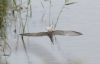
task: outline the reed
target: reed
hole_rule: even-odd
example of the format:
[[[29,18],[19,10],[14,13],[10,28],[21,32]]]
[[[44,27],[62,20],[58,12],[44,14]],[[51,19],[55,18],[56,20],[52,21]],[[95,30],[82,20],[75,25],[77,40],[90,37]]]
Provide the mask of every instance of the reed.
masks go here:
[[[5,57],[5,61],[6,63],[4,64],[8,64],[7,60],[7,56],[10,56],[11,52],[12,52],[11,49],[12,46],[9,45],[10,42],[8,42],[8,36],[9,34],[7,30],[12,29],[12,28],[8,26],[12,25],[16,27],[15,28],[14,32],[18,32],[16,31],[20,32],[24,32],[25,30],[26,25],[29,17],[31,17],[31,13],[33,13],[29,10],[31,10],[31,0],[27,0],[28,1],[24,2],[25,0],[0,0],[0,43],[1,47],[0,45],[0,53],[3,52],[3,55],[0,55],[0,59],[3,57],[1,56]],[[23,45],[26,51],[26,48],[24,44],[25,44],[23,41]],[[25,13],[24,19],[22,16],[23,16],[23,13]],[[26,7],[22,6],[26,3]],[[8,12],[10,11],[10,16]],[[8,20],[10,19],[15,19],[13,20]],[[25,12],[23,12],[23,8],[24,10]],[[18,35],[17,38],[18,39],[19,39]],[[27,19],[24,21],[22,20]],[[20,28],[18,28],[19,25]],[[2,44],[3,42],[3,45],[1,45]],[[1,64],[1,60],[0,63]],[[18,41],[17,42],[18,44]]]

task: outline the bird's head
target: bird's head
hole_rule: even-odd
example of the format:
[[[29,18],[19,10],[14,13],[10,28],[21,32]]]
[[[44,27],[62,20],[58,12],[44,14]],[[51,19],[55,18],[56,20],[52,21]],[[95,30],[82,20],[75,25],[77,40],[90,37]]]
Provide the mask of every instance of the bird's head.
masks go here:
[[[54,31],[54,28],[52,24],[51,26],[47,27],[46,26],[47,31],[52,32],[50,31]]]

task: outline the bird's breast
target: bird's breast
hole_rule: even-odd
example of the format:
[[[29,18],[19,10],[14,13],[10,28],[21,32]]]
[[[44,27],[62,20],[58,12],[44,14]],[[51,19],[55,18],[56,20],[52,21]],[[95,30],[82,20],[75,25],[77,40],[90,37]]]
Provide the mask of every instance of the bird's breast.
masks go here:
[[[48,32],[48,36],[49,36],[53,35],[53,32]]]

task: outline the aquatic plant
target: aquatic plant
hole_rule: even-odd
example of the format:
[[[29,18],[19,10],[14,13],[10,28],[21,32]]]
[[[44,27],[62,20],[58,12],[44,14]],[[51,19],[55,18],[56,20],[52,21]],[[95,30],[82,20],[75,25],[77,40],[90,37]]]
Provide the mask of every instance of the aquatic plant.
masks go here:
[[[5,38],[6,38],[6,34],[5,36],[6,32],[6,21],[5,16],[7,15],[7,11],[6,13],[8,4],[7,0],[0,0],[0,37]]]
[[[17,31],[20,32],[24,32],[25,30],[25,28],[28,18],[31,17],[31,10],[30,12],[31,8],[31,3],[30,5],[31,1],[32,0],[27,0],[26,2],[23,0],[9,0],[11,1],[7,0],[0,0],[0,53],[3,52],[3,55],[0,56],[0,57],[3,56],[4,56],[6,61],[6,64],[7,64],[7,60],[6,57],[9,56],[10,56],[11,52],[11,46],[9,45],[8,38],[9,33],[8,32],[9,29],[13,29],[10,27],[8,27],[12,25],[16,27],[15,28],[14,32],[16,33]],[[24,12],[25,16],[23,18],[22,16]],[[26,19],[26,21],[25,22],[22,20]],[[17,40],[18,39],[20,38],[17,36]],[[15,20],[10,20],[13,19]],[[24,43],[23,45],[25,46]],[[18,44],[18,40],[17,41]],[[3,42],[3,46],[2,44]],[[19,27],[21,28],[18,28]],[[17,48],[17,45],[16,46]]]

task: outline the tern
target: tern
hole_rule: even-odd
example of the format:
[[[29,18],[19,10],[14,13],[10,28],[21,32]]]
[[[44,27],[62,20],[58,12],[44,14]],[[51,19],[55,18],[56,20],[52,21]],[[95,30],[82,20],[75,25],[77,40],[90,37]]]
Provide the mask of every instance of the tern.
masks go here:
[[[47,30],[47,32],[43,32],[31,33],[24,33],[19,35],[24,36],[48,36],[52,43],[54,42],[53,36],[56,35],[69,36],[78,36],[82,35],[82,33],[75,31],[70,31],[58,30],[54,30],[53,26],[52,25],[46,28]]]

